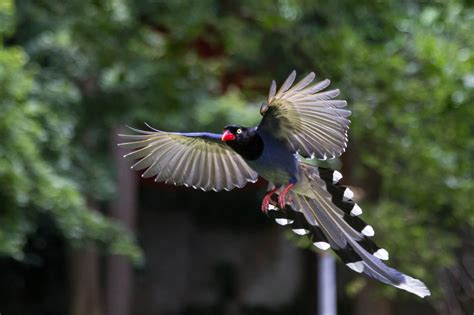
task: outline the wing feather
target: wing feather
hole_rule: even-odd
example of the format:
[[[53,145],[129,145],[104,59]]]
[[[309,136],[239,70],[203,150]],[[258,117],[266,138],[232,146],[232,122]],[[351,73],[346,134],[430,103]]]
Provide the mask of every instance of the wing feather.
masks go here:
[[[124,157],[138,160],[131,168],[135,170],[144,170],[142,177],[155,177],[155,181],[170,183],[198,188],[206,191],[211,190],[219,191],[223,189],[230,190],[236,187],[242,187],[248,182],[254,182],[258,179],[258,175],[240,156],[224,143],[219,140],[220,135],[207,133],[179,133],[165,132],[149,127],[152,131],[148,131],[130,128],[138,134],[128,135],[120,135],[129,142],[119,143],[119,146],[133,150]]]
[[[196,158],[195,157],[198,151],[194,150],[189,153],[185,160],[185,165],[182,170],[179,179],[182,184],[188,187],[188,186],[192,186],[190,179],[191,177],[192,179],[192,171],[194,168],[194,164],[196,160]]]
[[[307,157],[314,156],[320,159],[334,158],[339,156],[345,151],[347,144],[347,132],[350,122],[348,118],[352,112],[343,108],[348,104],[345,100],[334,100],[341,92],[337,89],[322,91],[331,83],[327,79],[317,83],[311,84],[315,78],[314,72],[310,73],[300,81],[293,86],[297,72],[293,71],[276,93],[276,85],[272,82],[268,100],[268,108],[264,111],[262,120],[258,128],[265,131],[286,142],[292,151],[298,151],[303,156]]]
[[[276,92],[276,82],[274,81],[273,80],[270,88],[269,93],[269,94],[268,98],[271,99],[275,96]]]
[[[288,92],[292,93],[300,91],[308,86],[315,78],[315,74],[314,72],[310,72],[309,74],[298,83],[293,86]],[[295,95],[297,95],[296,93]]]
[[[310,86],[305,89],[301,91],[301,94],[313,94],[322,90],[329,86],[331,82],[330,81],[329,79],[325,79],[325,80],[319,82],[314,84],[315,85]]]
[[[276,94],[275,98],[278,98],[282,96],[291,86],[294,82],[296,77],[296,71],[293,70],[291,74],[289,76],[285,81],[279,90]]]
[[[217,154],[218,153],[213,151],[211,156],[212,158],[213,168],[215,171],[221,169],[220,166],[219,159]],[[220,176],[214,175],[215,190],[221,190],[223,187],[223,178]]]
[[[178,149],[180,150],[173,155],[177,158],[171,160],[170,163],[169,167],[171,170],[169,177],[173,179],[175,185],[180,185],[184,183],[182,182],[183,176],[183,165],[187,157],[185,153],[186,149],[184,146]]]
[[[205,191],[209,189],[208,188],[207,184],[210,176],[209,167],[209,163],[207,153],[209,152],[206,150],[202,150],[200,151],[201,155],[200,160],[199,158],[200,164],[199,181],[196,185]]]

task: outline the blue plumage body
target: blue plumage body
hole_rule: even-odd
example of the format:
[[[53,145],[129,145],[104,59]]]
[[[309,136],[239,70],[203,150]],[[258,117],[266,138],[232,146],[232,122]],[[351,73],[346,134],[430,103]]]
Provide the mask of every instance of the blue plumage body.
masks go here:
[[[277,186],[287,185],[290,183],[295,183],[299,180],[298,167],[298,162],[295,156],[285,144],[284,142],[265,132],[257,130],[257,134],[263,139],[263,150],[260,156],[254,160],[247,160],[248,164],[265,179]]]

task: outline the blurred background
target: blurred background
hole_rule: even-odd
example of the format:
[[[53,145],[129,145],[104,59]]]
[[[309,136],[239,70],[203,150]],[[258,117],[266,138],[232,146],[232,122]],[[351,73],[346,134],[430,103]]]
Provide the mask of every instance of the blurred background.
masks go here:
[[[154,183],[129,170],[130,161],[123,160],[116,135],[126,124],[143,129],[145,121],[161,130],[205,130],[219,132],[227,122],[249,125],[259,122],[258,108],[267,94],[272,78],[281,83],[294,68],[300,76],[314,70],[320,79],[331,78],[333,88],[339,88],[353,113],[348,151],[331,166],[342,170],[346,183],[353,185],[365,214],[363,218],[376,228],[376,241],[391,252],[389,265],[426,282],[433,296],[421,299],[351,272],[337,261],[337,314],[472,314],[474,307],[474,5],[473,1],[333,1],[283,0],[276,1],[44,0],[0,0],[0,314],[55,314],[90,315],[173,314],[318,314],[318,270],[321,255],[305,248],[305,243],[269,220],[258,208],[267,184],[263,180],[236,192],[208,193]]]

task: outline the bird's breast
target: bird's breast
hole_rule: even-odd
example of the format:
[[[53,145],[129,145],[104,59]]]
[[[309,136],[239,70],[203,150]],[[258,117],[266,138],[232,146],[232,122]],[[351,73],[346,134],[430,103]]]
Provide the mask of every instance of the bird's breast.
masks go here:
[[[269,137],[265,137],[265,135],[263,136],[264,146],[263,151],[258,159],[251,161],[247,161],[252,168],[261,176],[268,181],[273,183],[278,186],[281,185],[286,185],[290,182],[294,183],[298,181],[299,177],[297,164],[298,162],[294,154],[281,142]]]

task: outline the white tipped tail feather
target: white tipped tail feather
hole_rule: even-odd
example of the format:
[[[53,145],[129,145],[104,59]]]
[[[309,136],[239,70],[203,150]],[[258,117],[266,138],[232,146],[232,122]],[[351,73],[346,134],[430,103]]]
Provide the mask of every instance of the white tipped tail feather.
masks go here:
[[[418,296],[422,298],[426,297],[431,295],[431,293],[424,283],[423,282],[419,280],[406,275],[404,275],[404,282],[398,285],[394,286],[404,290],[405,290]]]
[[[352,201],[353,194],[349,189],[338,184],[342,176],[339,172],[320,168],[304,162],[300,162],[301,173],[307,177],[306,183],[311,186],[304,189],[305,195],[290,190],[290,204],[283,210],[275,207],[274,211],[270,211],[269,215],[275,219],[279,224],[286,223],[296,234],[311,238],[314,246],[322,250],[332,249],[350,269],[359,273],[363,273],[372,278],[422,297],[429,296],[430,292],[423,282],[402,273],[386,265],[381,261],[390,259],[388,251],[377,246],[371,239],[375,232],[372,226],[367,224],[357,216],[363,214],[359,206]]]

